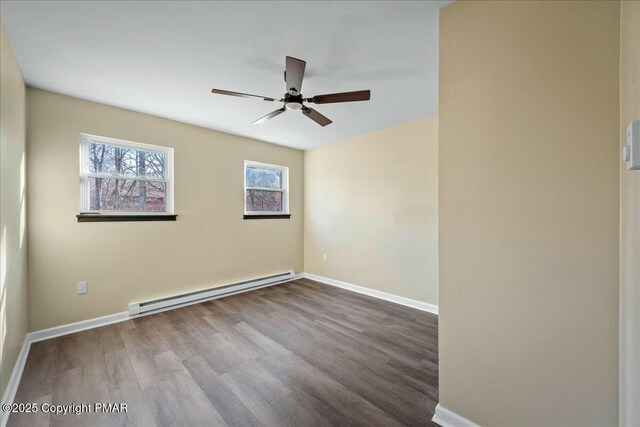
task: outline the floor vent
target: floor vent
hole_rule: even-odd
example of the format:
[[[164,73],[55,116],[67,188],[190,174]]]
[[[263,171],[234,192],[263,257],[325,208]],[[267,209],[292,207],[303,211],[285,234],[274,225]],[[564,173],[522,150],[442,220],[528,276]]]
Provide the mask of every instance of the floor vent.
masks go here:
[[[293,271],[281,273],[215,287],[211,288],[168,297],[129,304],[129,316],[132,318],[155,313],[202,302],[236,294],[260,288],[274,285],[286,282],[295,279],[295,275]]]

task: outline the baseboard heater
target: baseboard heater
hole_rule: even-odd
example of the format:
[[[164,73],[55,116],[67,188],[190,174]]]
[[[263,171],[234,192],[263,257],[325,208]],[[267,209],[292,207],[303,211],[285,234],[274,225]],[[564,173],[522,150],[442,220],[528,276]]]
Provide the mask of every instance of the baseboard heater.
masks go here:
[[[294,271],[289,271],[272,275],[252,279],[187,293],[168,297],[129,304],[129,316],[132,318],[151,314],[219,298],[286,282],[290,281],[296,278]]]

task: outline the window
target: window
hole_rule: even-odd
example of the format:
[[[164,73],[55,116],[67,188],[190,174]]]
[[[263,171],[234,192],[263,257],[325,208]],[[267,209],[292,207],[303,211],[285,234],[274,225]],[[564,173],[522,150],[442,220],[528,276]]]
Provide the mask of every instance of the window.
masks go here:
[[[80,143],[80,205],[81,217],[101,215],[113,216],[118,215],[156,216],[173,214],[173,149],[169,148],[89,135],[81,134]]]
[[[288,194],[288,167],[273,165],[249,161],[245,161],[244,169],[245,175],[245,218],[267,218],[271,217],[276,218],[289,217]]]

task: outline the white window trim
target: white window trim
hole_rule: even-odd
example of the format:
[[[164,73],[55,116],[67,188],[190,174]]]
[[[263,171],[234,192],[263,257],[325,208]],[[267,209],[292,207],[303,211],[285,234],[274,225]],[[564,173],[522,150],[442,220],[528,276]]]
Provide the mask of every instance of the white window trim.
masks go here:
[[[244,205],[244,215],[250,216],[255,215],[289,215],[289,168],[286,166],[269,164],[260,162],[244,160],[243,173],[244,189],[243,193]],[[283,211],[247,211],[246,194],[248,189],[281,192],[283,193]],[[266,169],[269,169],[277,171],[282,171],[283,175],[283,188],[279,190],[271,188],[253,187],[248,187],[246,181],[246,168],[251,165]]]
[[[88,213],[108,215],[138,215],[143,216],[174,215],[174,205],[173,148],[169,147],[153,145],[118,139],[94,135],[84,133],[80,133],[80,143],[79,147],[80,153],[80,166],[79,170],[80,188],[80,213]],[[166,199],[165,201],[166,211],[156,212],[140,212],[122,211],[102,210],[98,211],[89,209],[90,205],[89,195],[88,180],[89,175],[107,178],[118,178],[150,182],[166,182]],[[138,149],[139,150],[160,152],[165,155],[165,179],[122,176],[115,174],[100,174],[89,172],[89,144],[91,141],[128,148]]]

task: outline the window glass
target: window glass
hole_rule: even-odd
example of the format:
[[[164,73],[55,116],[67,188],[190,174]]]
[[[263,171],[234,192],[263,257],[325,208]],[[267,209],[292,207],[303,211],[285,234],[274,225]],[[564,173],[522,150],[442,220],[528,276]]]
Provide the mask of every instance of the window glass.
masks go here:
[[[82,170],[81,175],[81,212],[132,213],[172,213],[173,208],[171,202],[172,190],[170,174],[173,168],[173,150],[169,148],[93,136],[81,135]]]
[[[245,161],[245,215],[250,215],[279,214],[288,213],[288,168],[283,166],[271,165],[249,161]]]

